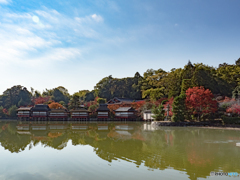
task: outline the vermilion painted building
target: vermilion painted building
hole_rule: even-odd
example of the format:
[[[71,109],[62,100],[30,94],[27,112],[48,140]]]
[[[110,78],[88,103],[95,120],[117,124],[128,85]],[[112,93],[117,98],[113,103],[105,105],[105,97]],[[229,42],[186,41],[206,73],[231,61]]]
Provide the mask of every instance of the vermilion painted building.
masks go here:
[[[17,115],[20,120],[23,119],[30,119],[31,115],[31,111],[32,107],[21,107],[17,109]]]
[[[107,106],[109,105],[105,104],[100,104],[99,108],[97,110],[97,118],[100,119],[105,119],[109,118],[109,113],[110,111]]]
[[[74,120],[88,120],[89,118],[89,111],[82,107],[81,108],[73,110],[70,111],[71,115],[71,118]]]
[[[49,116],[49,113],[51,110],[48,105],[42,104],[37,104],[39,105],[34,105],[36,106],[31,109],[32,113],[32,118],[34,119],[38,119],[47,120]]]
[[[136,118],[136,114],[135,116],[136,110],[131,107],[121,107],[116,110],[115,111],[115,116],[116,118],[125,119],[132,119]]]
[[[50,120],[68,120],[68,113],[66,109],[51,109],[50,113],[49,111],[49,116]]]

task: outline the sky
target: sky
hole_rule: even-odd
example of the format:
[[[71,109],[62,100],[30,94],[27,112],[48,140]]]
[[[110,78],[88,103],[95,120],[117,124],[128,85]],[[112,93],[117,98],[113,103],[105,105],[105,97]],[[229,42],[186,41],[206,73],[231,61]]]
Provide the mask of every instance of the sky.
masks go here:
[[[103,78],[111,75],[116,78],[131,77],[138,71],[141,75],[148,69],[162,69],[169,71],[173,68],[183,68],[189,60],[193,63],[203,63],[215,67],[225,62],[233,65],[240,56],[240,10],[240,0],[121,0],[70,0],[66,1],[58,0],[30,0],[26,1],[20,0],[0,0],[0,70],[1,74],[0,89],[0,94],[7,89],[15,85],[21,85],[27,87],[29,91],[31,87],[42,92],[45,88],[50,89],[60,86],[67,88],[70,94],[86,89],[93,90],[95,85]]]

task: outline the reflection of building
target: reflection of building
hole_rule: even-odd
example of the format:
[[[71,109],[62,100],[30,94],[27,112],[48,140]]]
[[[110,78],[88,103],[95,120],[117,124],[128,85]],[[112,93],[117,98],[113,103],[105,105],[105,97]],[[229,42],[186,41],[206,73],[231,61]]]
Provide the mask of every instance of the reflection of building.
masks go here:
[[[87,130],[88,129],[88,125],[84,124],[72,124],[71,129],[74,130]]]
[[[31,116],[31,111],[32,107],[21,107],[17,109],[17,115],[19,119],[29,119]]]
[[[154,119],[153,116],[152,118],[153,114],[151,110],[146,110],[144,111],[143,112],[143,120],[154,120]]]
[[[98,124],[98,130],[108,130],[108,124]]]
[[[132,127],[127,124],[124,124],[120,125],[116,125],[115,128],[117,130],[133,130],[133,127]]]
[[[67,129],[67,126],[64,124],[50,124],[49,127],[50,130],[62,130]]]
[[[116,118],[127,119],[133,119],[137,116],[135,116],[136,111],[131,107],[121,107],[116,110],[115,111],[115,116]]]
[[[99,108],[97,110],[97,118],[100,119],[107,119],[109,116],[109,111],[110,111],[107,106],[107,104],[100,104]]]
[[[50,114],[49,112],[49,116],[50,120],[67,120],[68,118],[68,114],[66,109],[51,109]]]
[[[32,111],[32,118],[34,119],[38,119],[47,120],[49,115],[49,113],[51,110],[48,105],[42,104],[37,104],[39,105],[34,105],[36,106],[31,109]]]
[[[41,130],[42,131],[46,131],[47,129],[47,125],[45,124],[33,124],[32,123],[31,128],[33,131],[37,131]]]
[[[89,116],[89,111],[82,107],[80,109],[72,110],[70,111],[71,115],[71,118],[74,120],[88,120]]]
[[[17,133],[20,134],[31,134],[30,131],[30,129],[29,124],[19,124],[15,127],[17,128]]]
[[[29,131],[30,127],[29,129],[29,124],[19,124],[16,126],[17,130],[24,131]]]
[[[153,126],[150,124],[143,124],[143,130],[146,131],[154,131],[155,130],[155,126]]]

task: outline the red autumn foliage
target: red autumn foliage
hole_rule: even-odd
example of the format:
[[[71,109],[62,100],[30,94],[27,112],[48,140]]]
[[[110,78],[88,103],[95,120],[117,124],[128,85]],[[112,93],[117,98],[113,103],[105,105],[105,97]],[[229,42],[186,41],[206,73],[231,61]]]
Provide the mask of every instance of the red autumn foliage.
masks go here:
[[[157,100],[158,101],[151,102],[157,106],[159,106],[162,102],[163,101],[168,99],[166,98],[161,98]]]
[[[6,124],[2,126],[2,130],[6,130],[9,124]]]
[[[97,103],[98,105],[97,100],[99,97],[96,97],[94,100],[94,101],[85,102],[84,105],[84,106],[89,108],[91,105],[97,105]]]
[[[50,109],[63,109],[64,107],[60,104],[56,102],[53,102],[48,105]]]
[[[169,116],[172,116],[173,115],[172,110],[172,106],[174,99],[172,96],[166,103],[164,103],[165,116],[167,116],[167,111],[166,111],[167,109],[168,103],[170,108],[169,111]]]
[[[50,98],[49,96],[45,97],[41,97],[35,98],[34,97],[33,102],[36,106],[36,104],[47,104],[49,102]]]
[[[200,86],[202,87],[197,87],[189,88],[186,92],[186,101],[185,99],[187,109],[191,111],[194,114],[198,114],[213,113],[217,111],[217,101],[212,99],[214,96],[213,95],[209,89],[204,89],[204,87]]]
[[[236,114],[240,114],[240,105],[236,104],[234,104],[226,110],[226,112]]]
[[[5,107],[3,110],[4,115],[5,114],[8,115],[8,111]]]
[[[142,101],[139,101],[131,103],[131,107],[132,107],[137,110],[139,110],[146,102],[144,100],[140,100]]]
[[[130,107],[131,105],[131,103],[123,103],[119,104],[108,104],[108,108],[109,108],[111,112],[115,112],[113,111],[117,109],[120,107]]]

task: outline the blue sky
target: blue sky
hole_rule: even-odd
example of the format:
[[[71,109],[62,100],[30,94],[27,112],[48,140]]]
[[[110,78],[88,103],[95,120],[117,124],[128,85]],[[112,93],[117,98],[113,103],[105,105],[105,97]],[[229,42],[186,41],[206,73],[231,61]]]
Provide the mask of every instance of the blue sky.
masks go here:
[[[48,1],[22,0],[0,0],[0,54],[1,80],[0,93],[14,85],[22,85],[28,88],[32,87],[40,91],[60,86],[66,87],[71,94],[80,90],[87,89],[92,90],[95,84],[104,77],[111,75],[118,78],[134,76],[137,71],[141,74],[148,69],[157,69],[161,68],[168,71],[172,68],[181,68],[190,60],[194,63],[203,63],[215,67],[224,62],[232,64],[240,57],[240,14],[239,10],[240,0],[130,0],[71,0],[67,1],[55,0]]]

